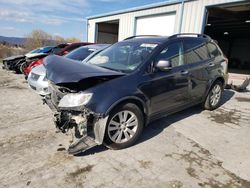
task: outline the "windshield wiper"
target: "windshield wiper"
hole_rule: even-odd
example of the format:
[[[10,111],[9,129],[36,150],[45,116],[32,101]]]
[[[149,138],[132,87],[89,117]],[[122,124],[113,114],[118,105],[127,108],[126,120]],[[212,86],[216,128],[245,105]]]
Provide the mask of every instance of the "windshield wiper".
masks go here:
[[[114,71],[119,72],[125,73],[124,72],[124,71],[116,69],[110,68],[111,67],[102,66],[98,66],[100,67]]]

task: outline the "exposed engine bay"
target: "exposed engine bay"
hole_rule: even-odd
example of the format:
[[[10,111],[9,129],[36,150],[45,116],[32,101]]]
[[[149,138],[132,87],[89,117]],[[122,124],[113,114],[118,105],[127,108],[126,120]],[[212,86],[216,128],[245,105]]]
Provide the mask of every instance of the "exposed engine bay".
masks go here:
[[[76,83],[72,83],[60,84],[56,85],[49,81],[49,90],[50,94],[45,96],[43,99],[44,103],[46,103],[54,113],[54,122],[58,130],[63,133],[67,133],[70,131],[73,133],[74,139],[73,143],[69,147],[68,152],[71,154],[76,154],[84,151],[96,145],[104,143],[103,142],[106,124],[108,117],[103,117],[103,115],[94,112],[82,106],[72,109],[62,109],[58,107],[60,100],[66,95],[72,93],[76,93],[81,92],[80,89],[86,89],[102,83],[111,79],[115,77],[112,76],[108,77],[97,77],[86,79]]]

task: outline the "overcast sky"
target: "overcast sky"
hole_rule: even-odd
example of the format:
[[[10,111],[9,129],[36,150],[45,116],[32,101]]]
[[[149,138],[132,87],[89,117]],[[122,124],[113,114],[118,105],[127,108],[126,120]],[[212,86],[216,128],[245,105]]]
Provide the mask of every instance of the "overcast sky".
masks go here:
[[[24,37],[34,29],[41,29],[49,33],[54,35],[58,35],[64,37],[76,37],[82,40],[86,40],[86,17],[98,14],[107,13],[113,11],[121,10],[125,9],[154,3],[158,2],[162,2],[164,0],[0,0],[0,36],[7,36]]]

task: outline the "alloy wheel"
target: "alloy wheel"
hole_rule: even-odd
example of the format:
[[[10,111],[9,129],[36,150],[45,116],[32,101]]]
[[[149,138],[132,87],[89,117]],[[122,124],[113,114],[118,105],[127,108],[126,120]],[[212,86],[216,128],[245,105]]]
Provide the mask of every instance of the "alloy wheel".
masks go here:
[[[213,89],[212,89],[210,98],[210,102],[212,106],[216,106],[220,100],[221,94],[221,89],[220,85],[216,84],[217,85],[214,85]]]
[[[133,138],[138,128],[138,119],[136,115],[133,112],[126,110],[119,112],[113,116],[108,125],[108,135],[111,140],[115,143],[123,143],[128,141],[132,138]]]

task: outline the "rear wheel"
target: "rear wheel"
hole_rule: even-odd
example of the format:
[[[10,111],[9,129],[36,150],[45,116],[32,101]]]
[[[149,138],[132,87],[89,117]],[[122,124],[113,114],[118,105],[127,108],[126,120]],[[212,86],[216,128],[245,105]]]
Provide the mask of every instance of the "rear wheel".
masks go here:
[[[105,139],[104,141],[106,146],[113,149],[122,149],[128,147],[132,145],[137,141],[143,130],[144,124],[144,120],[143,115],[141,111],[137,105],[130,103],[122,105],[121,105],[114,109],[110,114],[109,119],[107,123],[105,135]]]
[[[220,81],[216,81],[211,88],[208,94],[204,104],[204,108],[208,110],[213,110],[217,108],[218,108],[218,107],[220,103],[223,89],[222,84]]]

